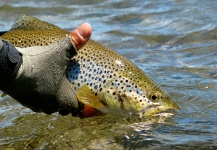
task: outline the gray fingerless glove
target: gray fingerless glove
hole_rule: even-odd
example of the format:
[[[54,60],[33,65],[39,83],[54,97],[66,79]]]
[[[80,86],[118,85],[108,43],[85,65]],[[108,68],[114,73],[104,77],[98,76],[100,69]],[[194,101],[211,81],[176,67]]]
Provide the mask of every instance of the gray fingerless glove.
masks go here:
[[[54,112],[58,112],[63,115],[70,113],[76,116],[79,111],[79,105],[76,96],[75,92],[66,77],[66,68],[70,60],[70,58],[77,54],[76,49],[69,38],[68,36],[60,41],[50,45],[46,46],[37,46],[26,48],[17,48],[20,53],[22,54],[23,62],[17,74],[10,84],[0,89],[18,101],[23,105],[31,109],[36,112],[40,112],[42,111],[48,114],[50,114]]]

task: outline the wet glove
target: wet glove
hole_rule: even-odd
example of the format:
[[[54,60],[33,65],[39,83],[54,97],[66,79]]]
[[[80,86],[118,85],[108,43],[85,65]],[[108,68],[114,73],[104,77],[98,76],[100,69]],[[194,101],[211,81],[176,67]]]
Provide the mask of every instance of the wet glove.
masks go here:
[[[1,87],[2,92],[3,91],[18,101],[23,105],[31,109],[36,112],[44,112],[50,114],[54,112],[58,112],[62,115],[68,115],[66,114],[71,113],[76,116],[80,109],[79,104],[77,100],[75,92],[66,77],[66,68],[71,57],[75,56],[78,53],[75,47],[72,43],[69,37],[65,37],[65,38],[53,44],[46,46],[37,46],[26,48],[16,48],[22,56],[22,63],[18,71],[10,83],[5,86]]]

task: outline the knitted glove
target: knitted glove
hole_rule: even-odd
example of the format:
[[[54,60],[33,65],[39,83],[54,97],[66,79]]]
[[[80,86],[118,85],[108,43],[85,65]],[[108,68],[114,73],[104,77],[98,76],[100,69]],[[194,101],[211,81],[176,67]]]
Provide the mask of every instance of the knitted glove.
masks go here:
[[[46,46],[37,46],[25,48],[16,48],[22,56],[22,63],[19,69],[16,74],[10,82],[10,83],[1,87],[1,90],[9,95],[15,99],[23,105],[31,109],[36,112],[44,112],[50,114],[54,112],[58,112],[62,115],[68,115],[66,114],[71,113],[76,116],[80,109],[79,104],[77,100],[75,92],[70,83],[66,77],[66,68],[71,58],[77,54],[77,50],[72,43],[69,37],[65,37],[65,38],[53,44]]]

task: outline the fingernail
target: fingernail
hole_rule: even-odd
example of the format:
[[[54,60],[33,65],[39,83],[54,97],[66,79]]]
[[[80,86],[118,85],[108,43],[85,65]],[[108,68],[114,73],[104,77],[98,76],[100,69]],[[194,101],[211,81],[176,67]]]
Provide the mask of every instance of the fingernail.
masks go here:
[[[91,28],[89,23],[84,23],[78,28],[77,29],[79,36],[83,38],[84,39],[90,38],[89,37],[89,32],[90,30],[89,29]]]

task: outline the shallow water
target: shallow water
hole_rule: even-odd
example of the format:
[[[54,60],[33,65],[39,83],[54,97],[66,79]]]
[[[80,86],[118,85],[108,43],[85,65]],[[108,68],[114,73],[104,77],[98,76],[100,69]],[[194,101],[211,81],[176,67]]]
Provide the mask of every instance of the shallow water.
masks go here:
[[[54,24],[70,31],[86,20],[93,26],[93,39],[109,47],[114,49],[132,61],[145,72],[177,101],[182,110],[174,112],[174,116],[167,118],[154,118],[147,120],[141,120],[134,118],[121,118],[116,116],[106,115],[85,119],[81,119],[69,116],[63,117],[56,114],[51,115],[37,114],[32,112],[28,109],[23,107],[10,97],[0,98],[0,148],[29,149],[111,149],[217,149],[217,95],[216,97],[217,86],[217,1],[213,0],[207,1],[186,0],[182,1],[176,0],[159,0],[153,1],[135,0],[119,0],[103,1],[97,0],[87,1],[54,0],[45,2],[41,0],[35,1],[14,0],[4,1],[0,0],[0,12],[1,16],[0,25],[0,30],[4,31],[9,29],[16,18],[21,14],[26,14]]]

